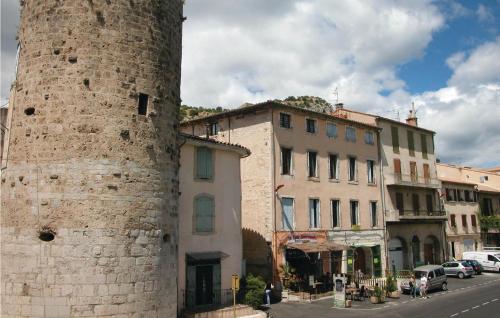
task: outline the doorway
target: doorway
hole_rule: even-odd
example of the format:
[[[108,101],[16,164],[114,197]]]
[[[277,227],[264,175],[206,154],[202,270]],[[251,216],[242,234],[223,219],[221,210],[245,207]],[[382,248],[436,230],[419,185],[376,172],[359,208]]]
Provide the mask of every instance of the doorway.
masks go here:
[[[196,305],[199,306],[212,304],[213,300],[213,265],[204,265],[202,266],[196,266]]]

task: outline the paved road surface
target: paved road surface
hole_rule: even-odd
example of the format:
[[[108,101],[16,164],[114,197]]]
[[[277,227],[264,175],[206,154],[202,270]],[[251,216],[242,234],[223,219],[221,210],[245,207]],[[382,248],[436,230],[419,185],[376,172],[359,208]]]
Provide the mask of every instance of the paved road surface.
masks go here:
[[[492,273],[488,273],[469,279],[460,280],[456,278],[448,278],[449,291],[430,293],[431,299],[412,299],[405,294],[398,300],[376,305],[367,305],[362,308],[337,309],[332,307],[332,298],[309,303],[282,303],[271,306],[270,314],[273,318],[318,317],[366,317],[375,318],[379,317],[410,318],[489,318],[500,317],[500,274]]]

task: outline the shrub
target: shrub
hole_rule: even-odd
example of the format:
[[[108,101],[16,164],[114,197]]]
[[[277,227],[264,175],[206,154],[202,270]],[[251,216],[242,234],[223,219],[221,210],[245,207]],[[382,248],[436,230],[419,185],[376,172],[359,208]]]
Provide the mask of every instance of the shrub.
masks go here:
[[[397,290],[397,283],[395,279],[389,274],[386,279],[386,288],[388,293],[389,293],[393,292]]]
[[[246,293],[244,297],[244,303],[253,307],[254,308],[258,308],[261,304],[262,306],[265,293],[265,288],[266,284],[262,278],[258,276],[254,276],[251,274],[249,274],[246,279],[247,286],[246,287]]]

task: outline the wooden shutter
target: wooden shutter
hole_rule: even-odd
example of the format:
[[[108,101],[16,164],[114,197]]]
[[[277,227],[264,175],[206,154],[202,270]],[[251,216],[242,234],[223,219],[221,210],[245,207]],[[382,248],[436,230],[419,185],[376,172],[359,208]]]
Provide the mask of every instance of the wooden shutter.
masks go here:
[[[283,209],[283,229],[289,231],[293,230],[294,221],[293,200],[292,198],[284,198],[282,199]]]
[[[423,164],[423,168],[424,174],[425,183],[430,183],[430,173],[429,164]]]
[[[413,182],[417,182],[417,169],[416,162],[411,161],[410,163],[410,167],[411,181]]]
[[[422,157],[425,159],[429,158],[428,157],[427,143],[426,136],[425,134],[421,134],[421,145]]]
[[[393,152],[395,153],[399,153],[399,142],[398,127],[392,126],[391,125],[392,142],[393,148]]]
[[[196,232],[213,232],[214,214],[214,200],[210,197],[202,196],[197,198],[196,197],[195,206],[195,218]]]
[[[408,130],[407,132],[408,146],[410,156],[415,156],[414,145],[414,136],[413,132]]]
[[[213,165],[212,150],[208,148],[204,147],[198,147],[196,151],[197,155],[196,160],[196,174],[197,178],[204,179],[211,179],[213,175]]]

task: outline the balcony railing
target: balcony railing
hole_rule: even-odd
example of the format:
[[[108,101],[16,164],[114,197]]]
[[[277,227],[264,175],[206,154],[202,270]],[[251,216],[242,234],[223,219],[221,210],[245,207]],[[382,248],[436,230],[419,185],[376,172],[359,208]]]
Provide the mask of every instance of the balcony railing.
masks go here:
[[[182,290],[183,301],[182,308],[192,311],[208,311],[213,310],[224,307],[231,306],[233,303],[233,293],[231,289],[219,289],[215,290],[209,295],[203,295],[194,289],[189,289],[187,290]],[[240,293],[238,293],[237,298],[237,303],[240,303]]]
[[[440,188],[439,180],[436,178],[427,177],[410,174],[391,173],[393,174],[389,174],[389,177],[386,182],[389,185],[398,185],[411,186],[433,188]]]
[[[445,219],[447,218],[446,213],[446,211],[442,210],[435,210],[431,211],[425,210],[400,210],[398,211],[400,219],[401,218],[406,218],[404,217],[413,218],[437,218],[441,219],[441,218]]]

